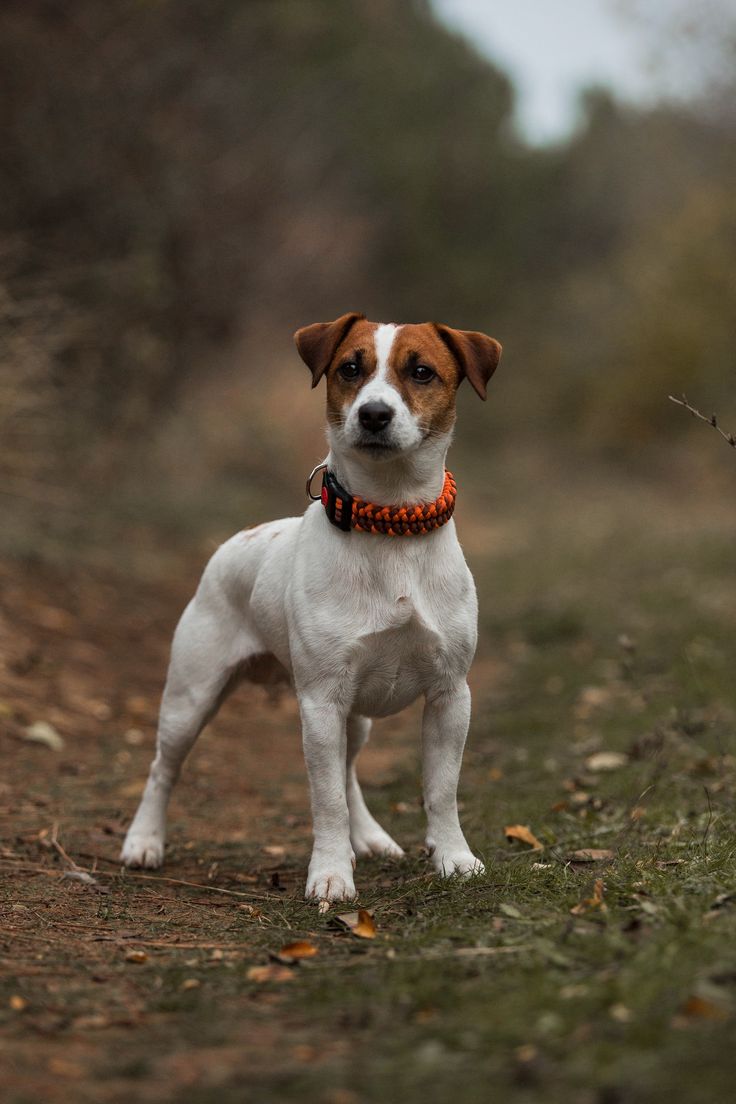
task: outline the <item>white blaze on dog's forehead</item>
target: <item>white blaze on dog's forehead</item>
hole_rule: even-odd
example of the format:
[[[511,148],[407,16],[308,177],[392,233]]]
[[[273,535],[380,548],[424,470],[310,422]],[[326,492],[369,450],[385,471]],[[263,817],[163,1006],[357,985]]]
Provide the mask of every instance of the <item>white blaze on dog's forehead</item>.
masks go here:
[[[393,324],[379,324],[376,329],[374,336],[374,342],[377,360],[377,378],[385,378],[388,371],[388,364],[391,348],[400,326]]]

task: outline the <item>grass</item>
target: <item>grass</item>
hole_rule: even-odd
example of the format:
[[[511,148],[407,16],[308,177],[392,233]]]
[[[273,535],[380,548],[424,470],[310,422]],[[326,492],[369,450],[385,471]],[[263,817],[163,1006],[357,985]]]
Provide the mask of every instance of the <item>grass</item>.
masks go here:
[[[6,1045],[15,1049],[12,1104],[30,1101],[42,1083],[51,1102],[72,1091],[80,1101],[179,1100],[192,1104],[306,1100],[336,1104],[481,1102],[605,1104],[716,1103],[732,1099],[736,1062],[732,1044],[736,990],[736,787],[733,520],[690,497],[686,508],[659,488],[612,488],[601,514],[599,485],[519,514],[512,548],[481,533],[469,534],[481,597],[483,646],[476,669],[475,712],[461,789],[465,831],[486,862],[486,874],[469,882],[437,880],[423,855],[414,734],[399,728],[393,767],[365,791],[374,813],[410,850],[406,863],[362,862],[357,872],[362,905],[375,913],[376,939],[359,940],[300,899],[308,843],[303,805],[280,801],[279,780],[257,765],[267,802],[247,840],[230,840],[219,830],[225,813],[212,802],[221,785],[206,769],[217,739],[230,749],[227,716],[188,772],[173,820],[172,848],[164,876],[198,883],[203,889],[122,875],[97,844],[107,894],[66,885],[66,911],[41,908],[53,878],[6,881],[0,899],[26,939],[67,932],[15,966],[6,956],[0,1006]],[[248,971],[295,938],[312,941],[319,954],[287,969],[290,980],[254,981]],[[46,787],[36,778],[28,792],[93,794],[94,763],[88,780],[58,778]],[[544,846],[539,852],[504,838],[508,824],[528,825]],[[40,862],[27,833],[13,843],[11,864]],[[65,845],[81,864],[88,825],[80,824]],[[263,861],[262,844],[287,843],[284,860]],[[599,862],[579,861],[573,853],[586,847],[612,852]],[[56,1073],[56,1086],[37,1077],[22,1056]],[[599,752],[621,753],[614,770],[596,767]],[[147,960],[135,966],[124,957],[130,947],[146,948]],[[113,733],[102,738],[100,756],[114,756]],[[19,904],[36,911],[37,923],[11,911]],[[19,993],[29,1004],[20,1014],[7,1003]],[[98,795],[93,819],[115,799]],[[52,874],[63,866],[53,854],[42,858]]]

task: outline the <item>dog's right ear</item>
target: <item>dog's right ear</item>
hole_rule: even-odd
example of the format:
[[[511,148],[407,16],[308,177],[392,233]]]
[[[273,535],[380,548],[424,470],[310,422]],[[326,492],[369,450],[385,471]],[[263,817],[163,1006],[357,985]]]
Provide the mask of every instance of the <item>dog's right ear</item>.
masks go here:
[[[364,319],[365,314],[350,312],[329,323],[317,323],[298,329],[293,336],[300,356],[312,373],[312,388],[316,386],[330,364],[338,347],[356,321]]]

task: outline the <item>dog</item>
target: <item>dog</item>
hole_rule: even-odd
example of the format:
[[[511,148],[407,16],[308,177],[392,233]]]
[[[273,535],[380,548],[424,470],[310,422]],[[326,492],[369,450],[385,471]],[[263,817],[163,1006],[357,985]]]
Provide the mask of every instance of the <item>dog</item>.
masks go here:
[[[356,774],[356,757],[368,738],[372,718],[395,714],[423,695],[422,754],[427,849],[438,874],[468,876],[483,872],[483,864],[469,849],[458,818],[456,793],[471,707],[467,678],[477,641],[477,601],[474,583],[458,542],[453,519],[455,485],[444,464],[454,427],[456,390],[465,378],[482,399],[501,355],[501,344],[484,334],[433,323],[399,325],[372,323],[359,313],[348,313],[331,322],[308,325],[294,333],[297,350],[312,374],[312,387],[326,377],[328,455],[306,484],[313,501],[302,516],[269,522],[236,534],[216,551],[176,629],[160,714],[156,752],[142,799],[125,839],[120,858],[127,866],[157,868],[164,857],[166,804],[185,757],[230,690],[243,678],[262,683],[288,679],[297,694],[311,798],[313,841],[305,897],[330,902],[354,898],[355,857],[375,854],[401,857],[404,852],[368,811]],[[312,494],[313,478],[322,470],[321,495]]]

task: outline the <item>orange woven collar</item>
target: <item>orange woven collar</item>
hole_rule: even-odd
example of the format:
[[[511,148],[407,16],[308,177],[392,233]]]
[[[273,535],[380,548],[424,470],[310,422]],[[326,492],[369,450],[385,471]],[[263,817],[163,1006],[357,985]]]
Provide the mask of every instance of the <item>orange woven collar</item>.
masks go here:
[[[322,481],[321,500],[330,522],[343,531],[357,530],[362,532],[395,536],[425,535],[441,527],[449,521],[454,511],[456,498],[456,483],[451,473],[446,470],[442,492],[434,502],[405,506],[378,506],[359,497],[350,495],[339,483],[332,472],[324,468]]]

